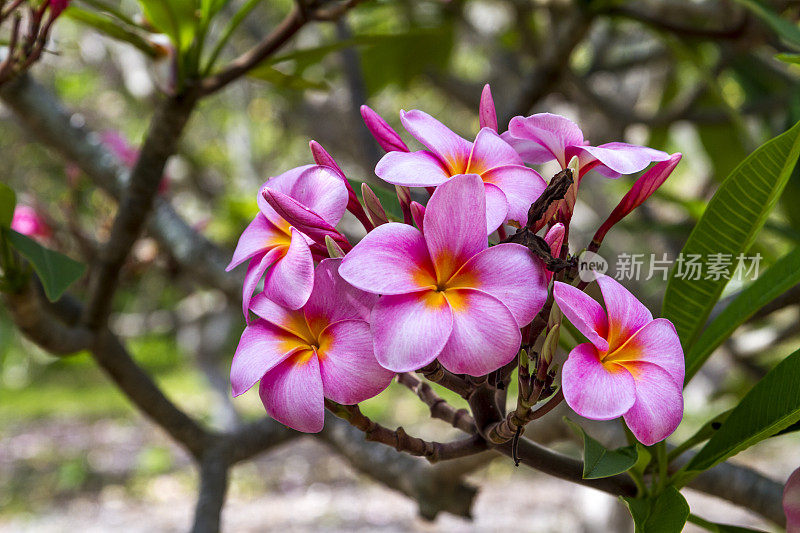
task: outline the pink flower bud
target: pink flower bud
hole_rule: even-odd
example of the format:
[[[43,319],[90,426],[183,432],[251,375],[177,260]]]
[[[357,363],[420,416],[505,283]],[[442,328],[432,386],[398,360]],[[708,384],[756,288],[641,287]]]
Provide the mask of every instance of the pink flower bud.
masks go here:
[[[46,223],[33,208],[25,205],[17,205],[14,211],[10,227],[13,230],[21,234],[31,237],[47,238],[51,236],[52,232],[50,228]]]
[[[360,109],[362,116],[367,127],[376,140],[383,149],[388,152],[394,151],[409,152],[409,149],[400,136],[382,117],[366,105],[362,105]]]
[[[59,16],[69,5],[69,0],[50,0],[49,5],[52,17],[55,18]]]
[[[481,96],[479,108],[479,122],[480,128],[487,127],[498,133],[498,126],[495,106],[489,84],[486,84],[483,89]]]
[[[404,219],[404,223],[411,225],[412,223],[412,216],[410,208],[411,200],[411,196],[409,188],[404,186],[396,185],[395,186],[398,199]]]
[[[417,226],[421,231],[423,228],[423,223],[425,212],[425,207],[421,204],[413,200],[410,205],[410,209],[413,220]]]
[[[591,243],[598,247],[609,230],[653,194],[671,174],[674,169],[682,158],[682,153],[674,153],[665,161],[659,162],[641,176],[624,197],[597,231]]]
[[[362,183],[361,187],[362,191],[362,196],[367,209],[368,214],[372,222],[376,227],[389,222],[387,215],[379,199],[372,189],[366,184],[366,183]]]
[[[369,219],[354,190],[339,166],[330,154],[316,141],[312,140],[309,144],[313,157],[317,165],[328,167],[335,171],[340,177],[346,186],[348,194],[348,199],[347,210],[351,212],[362,224],[367,232],[374,228]]]

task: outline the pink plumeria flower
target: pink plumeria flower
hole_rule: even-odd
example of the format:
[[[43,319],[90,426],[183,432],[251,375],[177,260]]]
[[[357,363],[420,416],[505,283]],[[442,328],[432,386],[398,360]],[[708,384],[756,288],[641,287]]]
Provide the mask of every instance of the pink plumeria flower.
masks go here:
[[[575,123],[563,116],[547,113],[540,113],[525,117],[517,116],[510,121],[508,131],[502,134],[503,139],[516,149],[527,164],[538,164],[556,160],[564,170],[574,156],[578,158],[579,168],[578,180],[590,170],[594,169],[608,177],[616,178],[621,175],[637,173],[647,167],[651,162],[667,160],[670,156],[665,152],[642,146],[619,142],[606,143],[598,146],[592,146],[584,139],[582,131]]]
[[[606,311],[594,300],[573,286],[560,282],[554,284],[554,298],[563,314],[590,342],[578,345],[570,353],[561,373],[563,394],[569,406],[578,414],[588,419],[609,420],[622,416],[637,439],[645,445],[651,445],[664,439],[672,433],[681,421],[683,414],[682,386],[684,379],[684,358],[679,338],[672,323],[664,318],[654,319],[649,310],[621,285],[610,277],[599,275],[597,279],[606,307]]]
[[[386,389],[394,374],[379,365],[374,357],[368,315],[377,297],[348,285],[337,273],[341,259],[325,259],[317,266],[312,295],[300,310],[291,310],[272,301],[262,293],[253,299],[251,310],[260,317],[245,328],[232,361],[231,380],[233,396],[239,396],[260,380],[259,394],[269,415],[285,425],[302,432],[319,432],[324,425],[324,397],[341,404],[353,405],[372,397]]]
[[[15,208],[10,226],[11,229],[29,237],[46,239],[52,235],[52,230],[38,213],[31,207],[19,204]]]
[[[784,489],[782,502],[784,511],[786,518],[787,533],[800,533],[800,467],[789,476]]]
[[[524,225],[529,207],[541,195],[547,184],[537,172],[524,166],[519,154],[494,131],[488,127],[481,128],[473,144],[450,130],[437,120],[422,111],[413,110],[408,112],[401,111],[401,120],[405,129],[429,149],[415,152],[392,151],[386,154],[376,166],[376,175],[392,184],[410,187],[428,187],[439,186],[455,176],[468,174],[480,176],[485,186],[487,234],[495,230],[504,222],[511,221]]]
[[[269,205],[264,195],[268,191],[273,191],[291,198],[308,211],[331,225],[335,225],[340,221],[348,201],[348,193],[341,179],[329,168],[316,165],[307,165],[290,170],[267,181],[258,197],[259,212],[242,234],[227,270],[229,271],[245,261],[250,260],[243,287],[243,311],[246,318],[251,298],[260,280],[264,277],[264,292],[267,297],[281,305],[291,309],[298,309],[304,305],[312,293],[314,278],[314,262],[311,247],[313,239],[291,225]]]
[[[424,212],[422,231],[406,224],[392,223],[381,225],[371,232],[346,255],[339,271],[343,278],[356,287],[382,296],[373,309],[370,317],[376,356],[380,364],[393,371],[412,371],[427,365],[438,357],[443,366],[453,372],[480,376],[495,370],[513,359],[520,347],[521,339],[519,328],[531,322],[544,303],[547,295],[543,265],[524,247],[517,244],[500,244],[488,249],[485,219],[486,208],[483,182],[477,175],[460,175],[446,181],[433,193]]]

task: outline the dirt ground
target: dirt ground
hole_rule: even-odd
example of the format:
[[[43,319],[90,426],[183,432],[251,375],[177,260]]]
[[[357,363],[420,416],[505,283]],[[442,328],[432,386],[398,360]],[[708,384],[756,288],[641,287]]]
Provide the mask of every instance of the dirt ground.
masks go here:
[[[413,531],[428,532],[517,531],[593,533],[628,530],[627,511],[610,496],[549,477],[499,459],[468,478],[481,489],[475,503],[473,521],[442,514],[433,523],[419,519],[414,502],[353,471],[345,461],[309,437],[284,446],[234,470],[223,518],[223,530],[240,532],[285,531],[302,532]],[[149,424],[124,420],[106,420],[92,423],[76,421],[43,422],[7,427],[0,443],[0,532],[162,532],[186,531],[191,519],[196,477],[185,455]],[[775,531],[758,518],[715,499],[686,491],[692,510],[706,519]],[[780,479],[787,477],[792,459],[787,446],[796,442],[781,441],[760,446],[757,454],[744,457],[750,464],[759,457],[770,457],[762,470]],[[685,531],[701,531],[689,525]]]

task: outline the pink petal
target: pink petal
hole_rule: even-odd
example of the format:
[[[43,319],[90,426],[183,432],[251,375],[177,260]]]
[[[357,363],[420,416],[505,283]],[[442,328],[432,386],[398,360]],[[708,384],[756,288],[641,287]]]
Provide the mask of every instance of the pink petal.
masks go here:
[[[543,163],[555,159],[564,169],[567,165],[566,154],[566,148],[570,146],[581,146],[585,144],[581,130],[575,123],[563,116],[547,113],[541,113],[525,117],[515,117],[510,121],[508,135],[503,138],[515,147],[525,162],[533,164]]]
[[[487,235],[485,187],[479,176],[473,174],[455,176],[437,188],[431,197],[426,208],[423,231],[428,249],[440,281],[445,281],[469,258],[488,247]]]
[[[567,403],[578,414],[586,418],[597,420],[608,420],[616,418],[628,412],[634,404],[636,387],[633,376],[620,365],[610,364],[608,368],[600,362],[596,348],[591,343],[584,343],[575,347],[570,353],[562,368],[561,375],[563,393]]]
[[[786,483],[783,494],[782,503],[786,517],[787,525],[787,533],[800,533],[800,467],[789,476]]]
[[[394,374],[380,366],[375,357],[373,350],[373,342],[369,323],[361,320],[344,320],[331,325],[321,332],[319,354],[324,396],[338,403],[349,405],[356,404],[372,397],[384,390],[390,383]]]
[[[250,305],[250,310],[266,321],[303,340],[308,344],[312,344],[314,338],[306,321],[303,311],[289,309],[271,300],[262,292],[253,298]]]
[[[550,252],[553,257],[559,257],[561,250],[565,234],[565,226],[561,223],[557,223],[551,227],[545,235],[544,239],[550,246]],[[548,283],[552,278],[553,272],[546,270],[545,271],[546,278]]]
[[[476,289],[489,294],[498,300],[511,311],[517,327],[523,327],[530,323],[545,303],[547,296],[547,289],[544,270],[540,262],[523,246],[511,242],[494,246],[479,253],[466,262],[448,283],[448,287],[460,287]]]
[[[625,365],[634,376],[636,396],[635,404],[624,415],[625,422],[638,440],[642,443],[649,446],[661,441],[673,433],[680,423],[683,416],[683,405],[682,386],[675,382],[667,372],[659,366],[644,362]]]
[[[472,144],[452,131],[428,114],[418,110],[407,111],[401,111],[400,115],[402,124],[406,130],[441,159],[446,165],[450,175],[460,174],[464,172],[469,157]]]
[[[553,288],[553,296],[561,311],[566,317],[598,350],[604,351],[608,350],[608,343],[606,339],[608,324],[606,314],[602,307],[594,300],[583,292],[572,286],[565,283],[556,281]]]
[[[399,223],[389,223],[377,227],[369,233],[345,256],[339,269],[339,274],[349,283],[362,290],[378,294],[401,294],[422,290],[436,284],[434,269],[429,256],[422,233],[414,227]]]
[[[506,142],[494,131],[488,128],[482,128],[478,134],[472,147],[468,167],[464,173],[482,174],[487,171],[497,167],[509,165],[523,165],[523,161],[513,147]]]
[[[376,175],[385,181],[392,184],[411,187],[423,187],[439,185],[448,179],[450,175],[438,158],[433,154],[425,150],[413,152],[390,152],[383,156],[375,168]]]
[[[432,362],[440,353],[450,336],[453,326],[453,316],[449,305],[442,292],[427,291],[408,294],[385,296],[379,299],[372,311],[370,323],[374,341],[375,355],[382,367],[397,372],[414,371]]]
[[[508,202],[505,195],[502,190],[494,184],[488,183],[484,183],[484,189],[486,201],[486,231],[488,235],[495,231],[507,218],[508,210]]]
[[[631,174],[641,171],[654,161],[665,161],[671,157],[665,152],[647,147],[618,142],[611,142],[596,147],[592,146],[584,146],[580,149],[589,154],[600,163],[594,170],[600,170],[604,168],[610,171],[603,174],[613,177],[623,174]]]
[[[260,397],[269,415],[279,422],[298,431],[313,433],[321,431],[324,424],[324,402],[322,382],[319,363],[316,355],[308,349],[293,355],[275,367],[262,378],[259,390]]]
[[[630,361],[641,361],[657,365],[666,371],[676,383],[682,385],[684,381],[685,371],[684,353],[674,325],[667,319],[659,318],[648,323],[640,329],[624,344],[618,349],[607,357],[619,362]]]
[[[302,173],[315,165],[303,165],[289,170],[268,180],[262,186],[257,197],[258,206],[261,212],[274,224],[279,225],[283,219],[270,207],[263,196],[262,192],[266,187],[283,193],[288,194],[292,186]]]
[[[452,332],[447,343],[439,355],[439,360],[445,368],[455,373],[481,376],[498,369],[513,359],[519,350],[521,342],[520,331],[510,310],[499,299],[480,291],[468,289],[448,289],[445,294],[453,313],[453,323]]]
[[[291,244],[283,257],[277,261],[267,274],[265,278],[264,291],[267,297],[279,304],[290,309],[298,309],[305,304],[312,292],[314,276],[314,267],[312,254],[307,243],[300,232],[293,228]]]
[[[609,345],[609,353],[613,351],[624,343],[637,331],[645,325],[653,320],[652,314],[642,303],[618,282],[611,277],[599,274],[596,281],[600,287],[607,312],[609,328],[607,338]]]
[[[396,151],[406,152],[410,151],[398,133],[381,117],[373,110],[366,105],[362,105],[360,111],[363,119],[367,127],[380,146],[387,152]]]
[[[226,267],[226,271],[229,271],[248,259],[260,253],[265,252],[276,246],[285,245],[289,244],[289,236],[285,233],[273,225],[265,216],[259,213],[241,234],[230,264]]]
[[[513,220],[524,226],[527,222],[527,214],[531,205],[542,193],[546,187],[546,181],[535,171],[523,166],[508,165],[495,168],[481,175],[485,182],[496,185],[503,191],[508,203],[508,209],[507,220]]]
[[[264,320],[257,320],[246,327],[241,337],[232,361],[230,377],[233,396],[238,396],[252,387],[268,371],[295,351],[300,349],[301,341],[295,336]]]
[[[258,255],[252,258],[248,266],[243,283],[243,289],[242,308],[245,318],[249,320],[249,315],[248,311],[253,293],[264,275],[267,269],[277,261],[281,259],[287,249],[286,245],[271,249],[263,255]]]
[[[379,296],[358,289],[344,280],[338,272],[342,259],[323,259],[316,269],[312,294],[303,309],[307,322],[313,333],[317,334],[330,324],[343,320],[356,319],[368,321],[372,309]]]
[[[311,211],[315,213],[332,226],[338,224],[343,215],[349,200],[347,189],[343,175],[335,169],[325,166],[313,166],[302,173],[294,183],[286,194]]]
[[[479,108],[479,124],[481,128],[487,127],[496,132],[498,131],[498,126],[495,106],[489,84],[486,84],[482,91]]]
[[[331,236],[339,245],[349,249],[350,245],[347,241],[335,228],[319,215],[309,209],[293,198],[278,191],[266,188],[261,192],[265,199],[278,215],[287,221],[295,228],[318,243],[324,244],[326,236]]]

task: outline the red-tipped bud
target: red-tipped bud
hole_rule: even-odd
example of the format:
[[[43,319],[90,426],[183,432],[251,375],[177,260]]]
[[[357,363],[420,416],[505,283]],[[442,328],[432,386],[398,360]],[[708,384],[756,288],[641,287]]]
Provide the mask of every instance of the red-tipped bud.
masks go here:
[[[411,195],[408,187],[395,185],[396,192],[403,216],[405,224],[412,225],[413,222],[410,208],[411,200]]]
[[[366,105],[362,105],[360,109],[365,124],[380,146],[387,152],[396,151],[409,152],[409,149],[400,136],[382,117]]]
[[[362,205],[359,201],[356,193],[342,170],[330,154],[316,141],[312,140],[309,144],[313,159],[317,165],[329,167],[335,171],[342,179],[346,187],[348,194],[348,199],[347,210],[351,212],[362,224],[368,233],[373,228]]]
[[[49,0],[49,7],[51,12],[51,16],[54,18],[58,17],[69,5],[69,0]]]
[[[665,161],[659,162],[638,178],[632,187],[597,231],[592,241],[592,247],[599,247],[606,234],[612,227],[640,205],[656,191],[672,173],[682,157],[682,153],[674,153]]]
[[[421,231],[423,228],[423,223],[425,212],[425,207],[421,204],[413,200],[410,205],[410,209],[413,220],[416,225]]]
[[[487,127],[492,129],[493,131],[498,132],[498,126],[495,106],[489,84],[486,84],[482,91],[479,108],[479,124],[481,128]]]
[[[368,215],[374,226],[378,226],[389,222],[387,215],[379,199],[372,189],[365,183],[362,183],[361,187],[363,200],[366,206]]]
[[[559,257],[560,255],[562,245],[564,241],[565,233],[565,226],[561,223],[557,223],[551,227],[545,235],[544,239],[550,247],[550,252],[553,257]],[[552,278],[553,272],[546,270],[545,271],[548,282]]]

